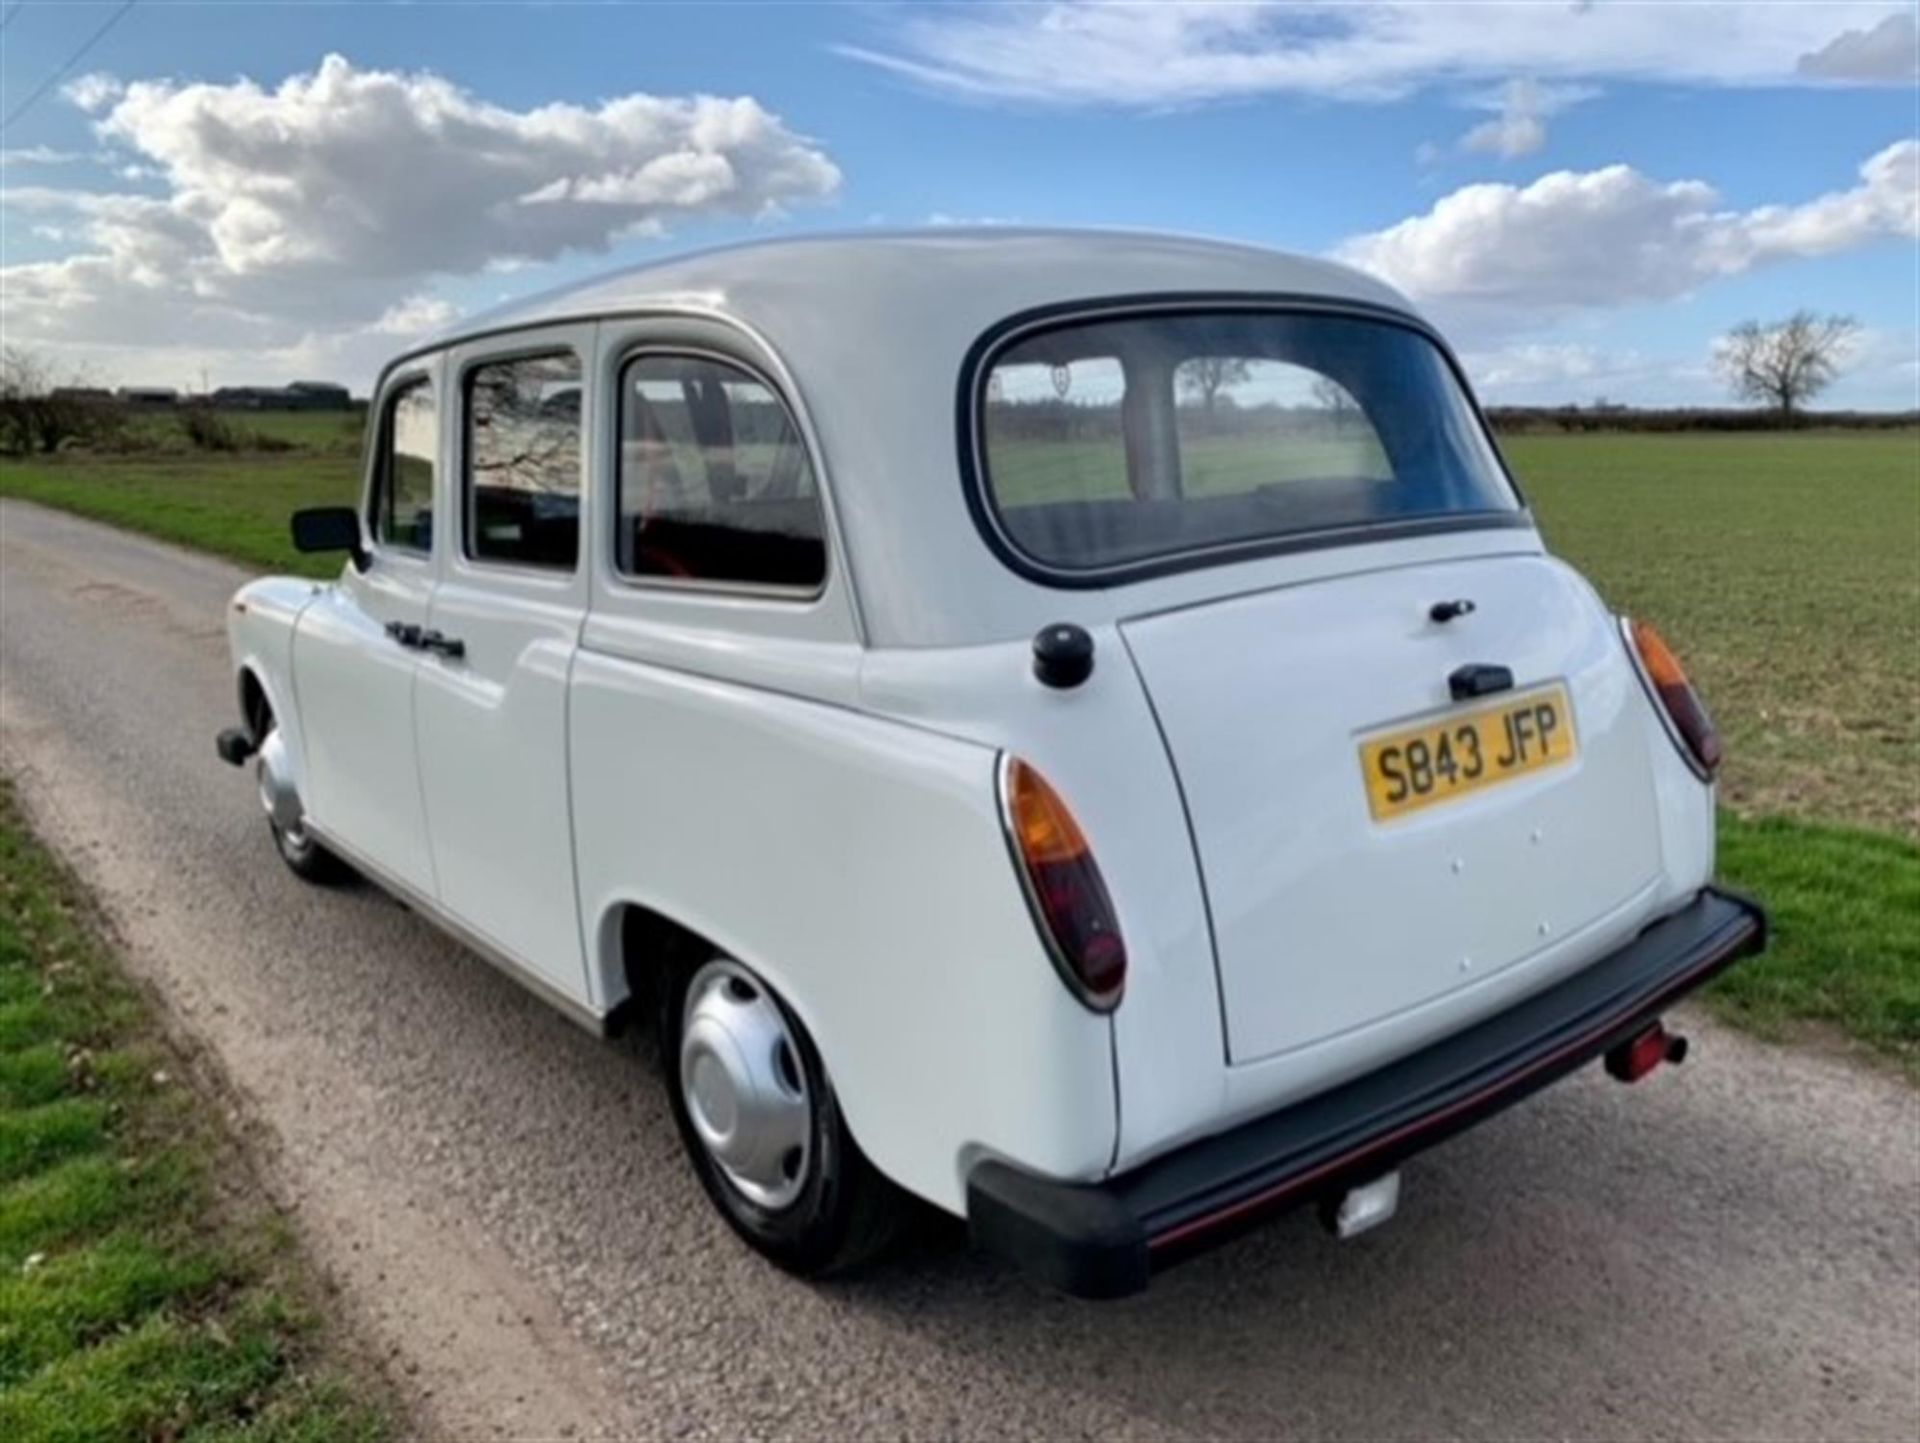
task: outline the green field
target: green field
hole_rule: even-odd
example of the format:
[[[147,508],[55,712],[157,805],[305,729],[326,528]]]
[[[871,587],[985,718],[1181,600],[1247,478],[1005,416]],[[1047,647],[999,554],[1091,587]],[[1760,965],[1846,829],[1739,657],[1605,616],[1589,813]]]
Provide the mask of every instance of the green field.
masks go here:
[[[1920,948],[1911,901],[1920,871],[1920,569],[1920,432],[1806,432],[1790,434],[1520,436],[1504,444],[1552,547],[1581,569],[1614,607],[1655,621],[1680,652],[1713,708],[1730,744],[1721,793],[1729,816],[1723,872],[1765,896],[1779,911],[1780,942],[1770,958],[1740,970],[1717,994],[1740,1017],[1776,1031],[1794,1018],[1832,1023],[1910,1061],[1920,1055]],[[0,461],[0,494],[34,498],[270,568],[329,575],[338,561],[295,557],[287,544],[285,517],[294,506],[350,500],[356,489],[354,456],[303,451],[281,456]]]
[[[41,461],[0,458],[0,496],[17,496],[56,506],[182,544],[197,547],[266,570],[317,576],[338,574],[340,558],[304,556],[292,550],[287,526],[291,511],[306,506],[356,501],[359,467],[356,458],[298,451],[271,455],[183,454]]]
[[[364,409],[345,411],[283,411],[225,410],[215,413],[235,434],[244,449],[258,449],[263,440],[267,446],[284,445],[308,451],[333,453],[358,458],[365,420]],[[128,417],[120,445],[136,452],[173,452],[191,454],[193,449],[182,429],[178,411],[137,412]]]
[[[1730,744],[1722,797],[1734,809],[1860,823],[1920,836],[1920,433],[1870,434],[1522,437],[1506,444],[1551,547],[1585,572],[1613,607],[1653,620],[1674,645],[1714,710]]]
[[[0,781],[0,1437],[12,1443],[62,1443],[113,1439],[302,1440],[371,1443],[388,1432],[377,1397],[326,1357],[325,1334],[286,1227],[234,1163],[210,1105],[183,1082],[180,1063],[158,1038],[137,995],[115,972],[74,883],[28,835],[4,781]]]

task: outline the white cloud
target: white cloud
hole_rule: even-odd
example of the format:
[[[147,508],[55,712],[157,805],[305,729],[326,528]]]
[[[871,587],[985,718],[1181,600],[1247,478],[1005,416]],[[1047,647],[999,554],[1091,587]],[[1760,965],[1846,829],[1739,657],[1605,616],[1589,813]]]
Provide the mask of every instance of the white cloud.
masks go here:
[[[1908,83],[1920,76],[1920,31],[1911,12],[1889,15],[1871,29],[1850,29],[1842,31],[1823,47],[1800,57],[1796,69],[1802,75],[1818,79],[1860,83]]]
[[[95,72],[80,76],[63,86],[61,93],[76,106],[90,112],[97,111],[120,97],[125,88],[121,81],[110,75]]]
[[[1848,347],[1844,369],[1831,392],[1821,398],[1826,405],[1920,409],[1920,333],[1910,328],[1890,330],[1867,326],[1853,336]]]
[[[164,187],[158,196],[10,187],[5,203],[80,223],[85,249],[65,259],[6,267],[0,310],[11,336],[30,343],[169,347],[191,335],[198,346],[273,351],[324,345],[326,335],[382,334],[389,317],[406,312],[434,279],[605,249],[623,235],[662,232],[680,222],[723,216],[757,217],[782,204],[822,199],[836,191],[841,175],[825,153],[751,98],[625,96],[591,107],[556,102],[521,111],[495,106],[434,75],[363,69],[330,55],[315,69],[268,89],[246,79],[215,85],[86,77],[67,86],[68,97],[92,112],[101,139],[125,147]]]
[[[411,297],[388,308],[370,328],[376,334],[404,337],[423,336],[445,329],[461,315],[459,308],[443,298],[423,294]]]
[[[1585,405],[1601,399],[1647,407],[1721,406],[1734,404],[1723,375],[1713,363],[1720,341],[1707,339],[1688,351],[1652,353],[1634,348],[1584,342],[1517,342],[1464,352],[1460,357],[1481,399],[1489,405]],[[1883,330],[1866,327],[1847,344],[1840,375],[1819,402],[1823,408],[1920,409],[1920,336],[1910,329]]]
[[[1603,307],[1674,298],[1712,280],[1776,261],[1834,253],[1890,237],[1920,238],[1920,142],[1905,139],[1879,152],[1860,167],[1860,184],[1796,205],[1770,205],[1746,211],[1724,210],[1711,187],[1698,180],[1656,181],[1623,164],[1588,172],[1553,172],[1526,186],[1488,183],[1465,186],[1438,200],[1431,209],[1384,230],[1354,237],[1336,249],[1340,258],[1383,277],[1412,296],[1483,323],[1518,322],[1585,307]]]
[[[1602,397],[1633,404],[1675,404],[1677,395],[1685,395],[1692,404],[1711,399],[1712,376],[1707,361],[1680,362],[1630,349],[1620,349],[1580,342],[1535,342],[1516,343],[1465,352],[1460,357],[1481,399],[1488,404],[1527,405],[1585,403]]]
[[[1597,92],[1593,87],[1567,84],[1544,86],[1528,77],[1512,80],[1498,90],[1469,102],[1480,108],[1496,112],[1494,118],[1472,127],[1460,138],[1459,147],[1462,151],[1491,153],[1507,160],[1538,152],[1547,139],[1547,119],[1574,104],[1592,98]]]
[[[32,165],[59,165],[84,160],[85,156],[79,153],[56,150],[46,145],[20,148],[0,149],[0,168],[7,168]]]
[[[1635,80],[1732,85],[1789,83],[1809,78],[1798,65],[1846,30],[1876,27],[1907,8],[1895,0],[1763,5],[1730,0],[1683,4],[1431,4],[1416,0],[1360,5],[1329,0],[1293,4],[1200,0],[1184,4],[979,5],[895,10],[880,44],[840,47],[843,53],[954,95],[1076,105],[1171,106],[1266,94],[1297,94],[1344,100],[1389,100],[1431,84],[1497,80],[1517,74],[1549,79]]]
[[[1538,115],[1520,111],[1513,111],[1473,127],[1460,140],[1461,149],[1471,152],[1491,152],[1508,160],[1539,151],[1546,142],[1546,126]]]
[[[1588,344],[1531,342],[1465,353],[1460,358],[1479,390],[1486,395],[1546,383],[1562,388],[1591,381],[1595,376],[1617,372],[1625,366],[1642,364],[1637,356],[1629,358],[1607,352]]]

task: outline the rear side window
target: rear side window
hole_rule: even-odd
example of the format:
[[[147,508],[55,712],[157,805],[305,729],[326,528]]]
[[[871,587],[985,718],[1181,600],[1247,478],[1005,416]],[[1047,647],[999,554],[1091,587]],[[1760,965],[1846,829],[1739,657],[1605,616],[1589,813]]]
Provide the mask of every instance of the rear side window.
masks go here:
[[[432,547],[434,488],[438,440],[437,413],[432,385],[425,377],[405,383],[390,394],[381,416],[372,523],[374,536],[380,545],[430,555]]]
[[[572,570],[578,557],[581,467],[581,367],[578,358],[568,352],[479,364],[468,373],[466,388],[465,490],[468,555],[477,560]]]
[[[1464,390],[1437,345],[1412,327],[1347,314],[1260,312],[1147,314],[1079,322],[1020,338],[994,354],[976,383],[985,496],[1001,534],[1017,553],[1047,572],[1107,571],[1189,554],[1250,549],[1287,538],[1400,523],[1511,515],[1520,508]]]
[[[814,473],[800,434],[782,400],[762,381],[730,363],[699,356],[648,354],[631,360],[621,372],[617,560],[620,571],[632,577],[817,590],[826,577],[825,525]]]

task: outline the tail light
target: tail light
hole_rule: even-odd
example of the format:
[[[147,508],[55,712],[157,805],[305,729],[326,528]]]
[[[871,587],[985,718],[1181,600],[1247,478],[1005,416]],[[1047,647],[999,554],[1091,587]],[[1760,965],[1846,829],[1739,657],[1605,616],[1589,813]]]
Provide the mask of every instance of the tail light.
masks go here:
[[[1003,819],[1030,907],[1052,958],[1064,981],[1082,1002],[1097,1011],[1109,1011],[1120,1002],[1126,975],[1126,952],[1106,887],[1083,833],[1062,799],[1036,770],[1018,758],[1002,757],[999,785]]]
[[[1705,780],[1711,780],[1724,757],[1720,736],[1701,698],[1691,684],[1676,655],[1652,625],[1644,621],[1622,619],[1622,627],[1642,677],[1695,771]]]

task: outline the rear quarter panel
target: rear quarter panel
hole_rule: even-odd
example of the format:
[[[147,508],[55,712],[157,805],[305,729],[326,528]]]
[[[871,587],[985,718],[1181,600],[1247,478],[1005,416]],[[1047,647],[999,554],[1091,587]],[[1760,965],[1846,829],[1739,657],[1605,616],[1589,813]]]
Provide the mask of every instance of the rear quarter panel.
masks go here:
[[[1205,901],[1182,800],[1152,709],[1116,625],[1089,623],[1096,653],[1093,675],[1080,687],[1053,690],[1035,679],[1028,641],[965,647],[879,649],[868,653],[862,675],[862,703],[866,707],[1020,756],[1038,769],[1066,802],[1086,835],[1110,894],[1129,958],[1125,995],[1112,1016],[1120,1097],[1120,1158],[1222,1113],[1227,1085],[1218,983]],[[1046,980],[1064,997],[1066,988],[1049,971]]]
[[[908,1189],[955,1212],[963,1208],[965,1169],[987,1154],[1060,1177],[1095,1178],[1111,1163],[1116,1127],[1110,1024],[1072,1001],[1045,958],[1016,882],[994,801],[995,750],[835,705],[585,650],[574,662],[570,723],[575,837],[582,912],[596,963],[597,1006],[610,1006],[623,988],[617,918],[626,902],[654,908],[761,972],[794,1008],[817,1043],[855,1138],[882,1171]]]

